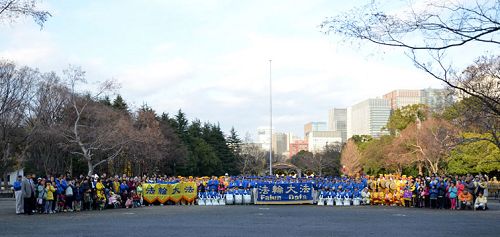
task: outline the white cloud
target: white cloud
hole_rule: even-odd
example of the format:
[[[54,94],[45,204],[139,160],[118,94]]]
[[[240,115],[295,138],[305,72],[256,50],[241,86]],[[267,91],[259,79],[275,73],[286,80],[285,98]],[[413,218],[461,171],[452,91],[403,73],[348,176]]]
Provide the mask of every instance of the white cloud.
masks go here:
[[[92,48],[84,49],[72,48],[72,42],[64,42],[64,36],[52,35],[48,32],[21,28],[12,29],[9,44],[0,46],[0,56],[17,60],[27,65],[40,67],[44,70],[60,70],[70,64],[81,65],[88,73],[89,80],[101,80],[113,77],[123,86],[120,92],[131,105],[137,107],[145,102],[159,112],[175,113],[181,107],[189,117],[219,122],[226,131],[234,125],[241,135],[248,131],[253,132],[257,127],[268,123],[269,59],[273,59],[273,99],[275,127],[279,130],[302,134],[303,124],[313,120],[326,121],[329,107],[345,107],[370,97],[379,96],[393,89],[406,88],[419,88],[440,85],[407,63],[393,62],[380,56],[370,57],[365,53],[345,45],[339,45],[330,38],[315,31],[315,25],[305,24],[316,19],[309,16],[303,21],[296,16],[302,10],[298,3],[292,10],[284,15],[296,17],[289,22],[301,22],[300,27],[312,27],[309,33],[290,35],[279,30],[262,32],[247,17],[255,13],[258,7],[252,5],[253,11],[245,12],[244,8],[235,10],[244,13],[239,16],[228,15],[235,17],[224,22],[226,28],[234,31],[225,36],[216,30],[209,36],[223,41],[230,36],[236,40],[234,45],[216,45],[218,50],[213,50],[212,45],[206,46],[190,45],[173,35],[156,39],[154,44],[146,45],[147,51],[138,50],[125,61],[112,54]],[[196,8],[195,13],[206,12],[205,8],[213,14],[218,14],[215,2],[205,2]],[[100,45],[98,36],[87,36],[94,41],[92,45]],[[112,30],[114,26],[103,22],[102,28]],[[83,8],[76,11],[94,15],[89,9]],[[186,32],[200,30],[190,28],[190,23],[186,21]],[[244,27],[237,28],[227,22],[234,22],[235,26],[248,25],[251,31]],[[184,5],[182,13],[190,8]],[[135,50],[136,44],[127,46]],[[295,31],[297,25],[289,26]],[[182,15],[187,19],[193,15]],[[199,55],[191,51],[200,51]],[[404,58],[396,54],[397,59]]]
[[[193,72],[192,65],[187,61],[183,59],[173,59],[175,60],[148,63],[150,64],[138,64],[122,68],[117,76],[117,79],[122,85],[123,90],[128,94],[137,98],[143,97],[164,91],[186,80],[189,80]]]

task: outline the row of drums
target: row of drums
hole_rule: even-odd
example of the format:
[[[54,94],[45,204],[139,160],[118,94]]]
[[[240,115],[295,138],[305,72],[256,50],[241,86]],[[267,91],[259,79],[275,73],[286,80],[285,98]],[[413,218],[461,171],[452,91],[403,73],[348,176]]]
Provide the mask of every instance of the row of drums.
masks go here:
[[[367,181],[368,187],[372,190],[376,190],[378,186],[384,189],[388,189],[395,190],[397,189],[397,185],[395,181],[387,180],[383,180],[377,181],[373,180],[369,180]]]
[[[227,194],[221,197],[209,198],[200,198],[200,196],[197,200],[197,204],[201,206],[222,205],[243,205],[252,204],[252,200],[251,195],[247,194],[243,195],[239,194]]]
[[[349,206],[354,205],[352,206],[357,206],[361,205],[361,198],[356,198],[352,199],[348,198],[326,198],[320,197],[319,196],[317,205],[322,206],[326,205],[327,206]]]

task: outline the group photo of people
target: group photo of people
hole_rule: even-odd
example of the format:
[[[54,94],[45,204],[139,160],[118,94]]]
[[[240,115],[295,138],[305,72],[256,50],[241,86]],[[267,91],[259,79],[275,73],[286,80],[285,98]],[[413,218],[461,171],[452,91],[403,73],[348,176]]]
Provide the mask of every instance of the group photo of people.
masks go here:
[[[302,177],[281,175],[271,176],[232,176],[192,177],[152,176],[130,177],[126,175],[120,175],[108,176],[104,174],[100,175],[71,177],[67,175],[39,177],[35,175],[18,176],[12,187],[15,193],[16,205],[16,214],[48,214],[124,208],[137,208],[145,206],[166,205],[225,205],[254,204],[264,185],[304,183],[312,186],[311,203],[320,206],[358,206],[362,205],[381,206],[397,206],[402,207],[459,210],[488,210],[488,197],[498,198],[499,184],[496,177],[490,178],[486,175],[468,175],[464,176],[436,175],[414,177],[402,175],[382,174],[377,177],[368,175],[356,177],[341,176],[337,177],[323,177],[311,175]],[[142,184],[176,184],[183,182],[196,182],[196,198],[189,201],[184,200],[160,202],[156,201],[149,202],[144,199],[145,190]]]

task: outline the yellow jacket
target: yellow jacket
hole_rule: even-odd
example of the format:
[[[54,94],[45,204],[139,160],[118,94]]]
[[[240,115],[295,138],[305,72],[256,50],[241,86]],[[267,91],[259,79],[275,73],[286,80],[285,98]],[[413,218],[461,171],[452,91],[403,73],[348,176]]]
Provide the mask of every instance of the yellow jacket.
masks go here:
[[[54,187],[55,186],[53,186],[49,184],[48,187],[45,188],[47,193],[46,196],[47,194],[46,199],[48,201],[53,201],[54,199],[54,195],[52,194],[56,191]]]
[[[104,193],[104,188],[105,188],[103,184],[101,183],[103,182],[99,182],[96,184],[97,194],[98,198],[102,198],[101,199],[105,198]]]

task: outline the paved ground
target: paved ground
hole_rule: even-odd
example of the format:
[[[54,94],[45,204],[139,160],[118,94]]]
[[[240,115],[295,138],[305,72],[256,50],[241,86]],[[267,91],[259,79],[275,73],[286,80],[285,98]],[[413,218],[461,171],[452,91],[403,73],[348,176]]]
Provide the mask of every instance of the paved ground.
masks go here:
[[[116,236],[275,236],[406,236],[428,237],[433,236],[500,236],[500,205],[495,203],[490,211],[458,211],[387,207],[322,207],[309,205],[277,206],[161,206],[132,209],[124,209],[48,215],[19,216],[14,214],[14,204],[12,200],[0,199],[0,236],[98,236],[103,237]]]

